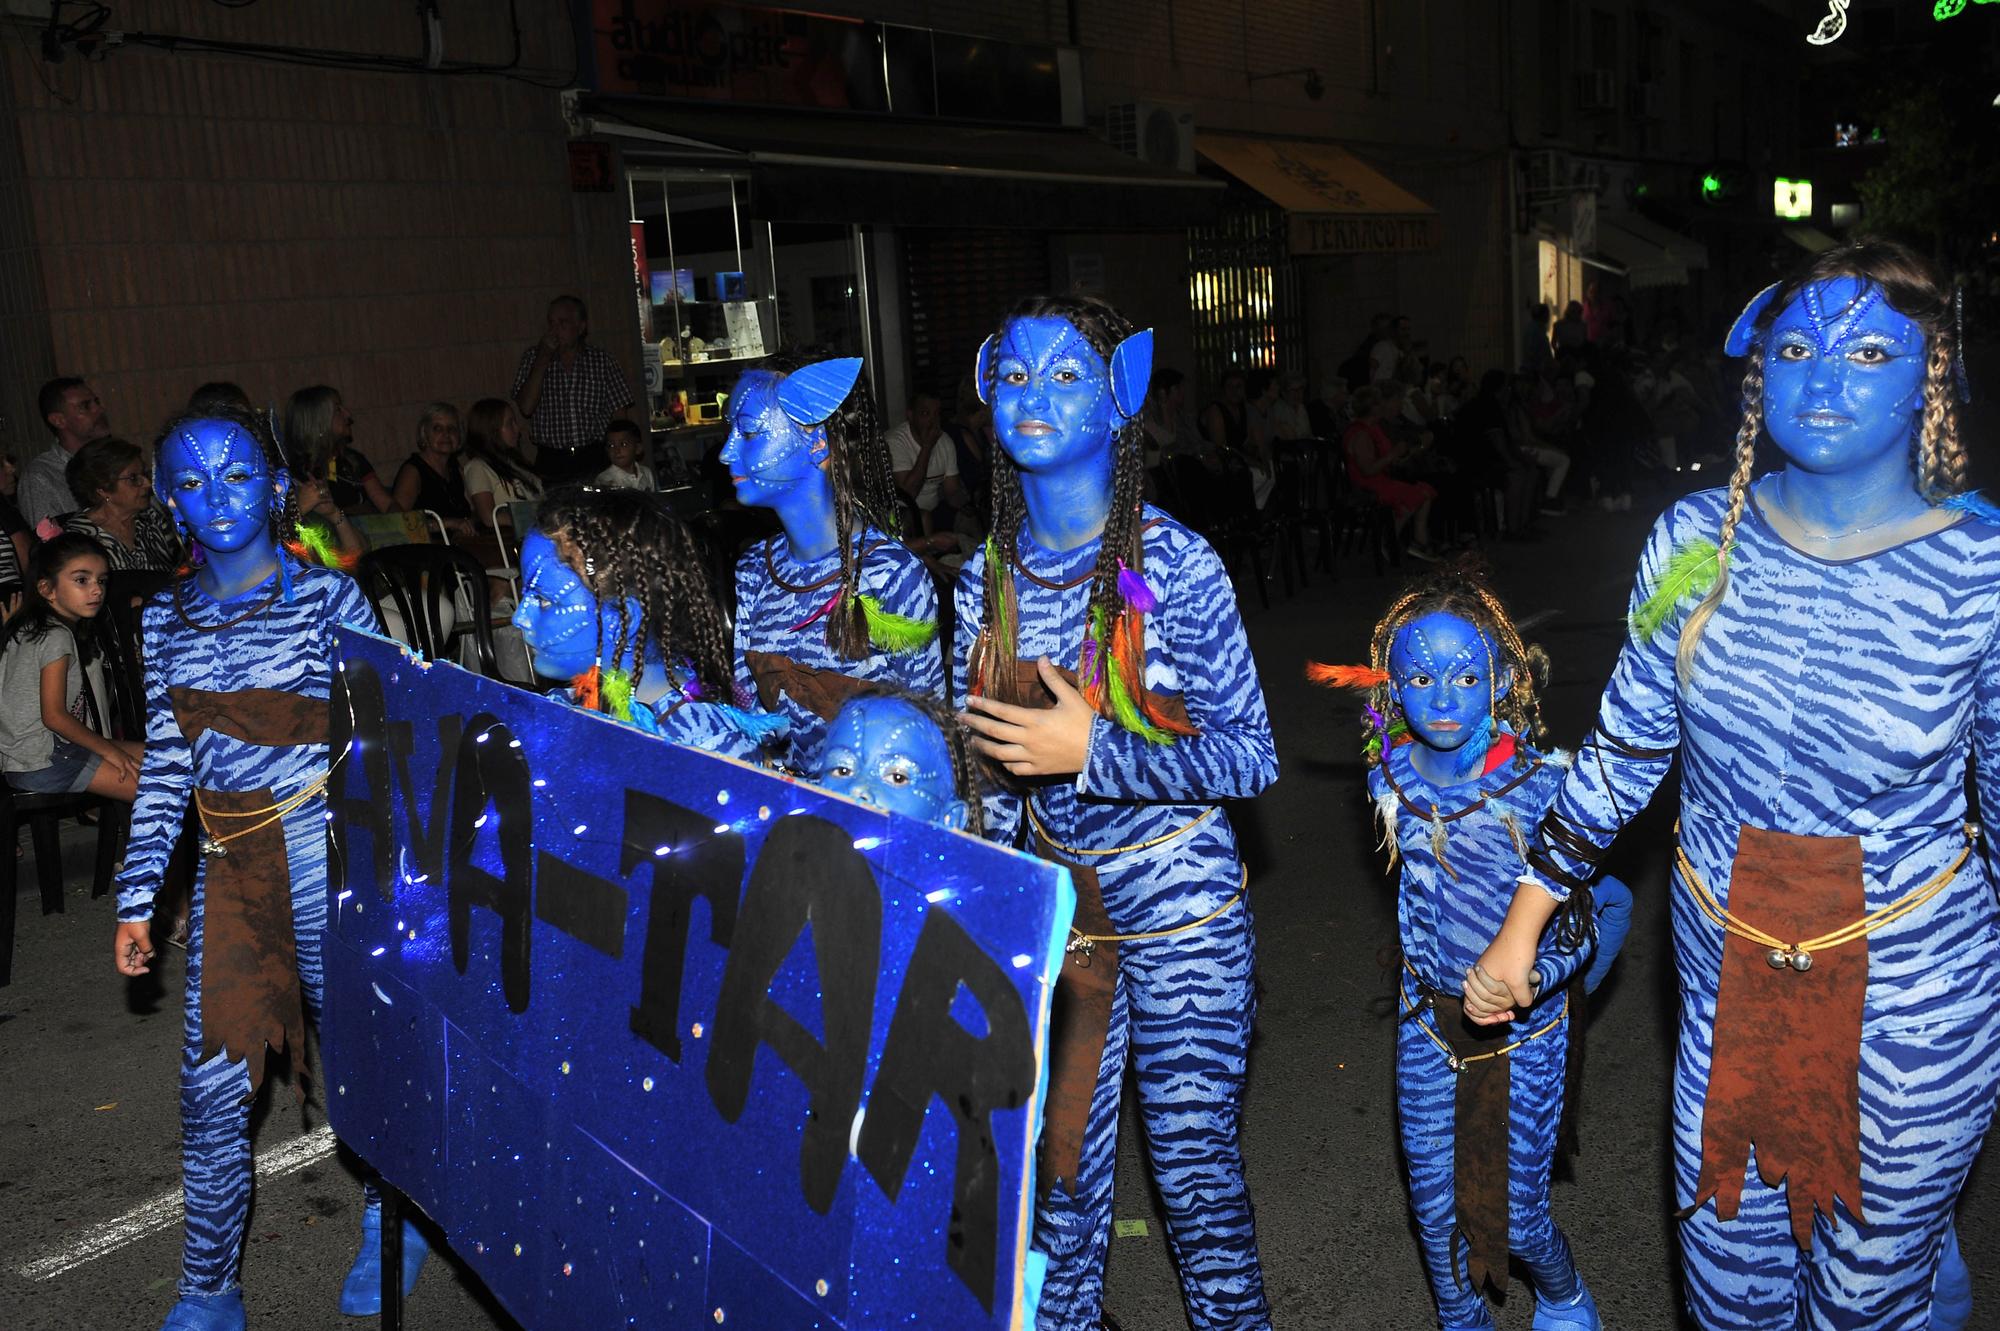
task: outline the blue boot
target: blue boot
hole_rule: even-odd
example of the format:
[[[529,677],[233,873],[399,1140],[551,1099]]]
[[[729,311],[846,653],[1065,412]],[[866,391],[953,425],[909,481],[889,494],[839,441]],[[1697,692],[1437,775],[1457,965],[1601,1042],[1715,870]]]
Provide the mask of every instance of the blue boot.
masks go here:
[[[381,1310],[381,1210],[379,1200],[370,1200],[364,1207],[360,1251],[343,1284],[339,1305],[340,1313],[351,1316],[377,1316]],[[402,1288],[406,1296],[411,1292],[429,1252],[428,1244],[413,1224],[406,1220],[402,1224]]]
[[[1969,1271],[1960,1250],[1954,1222],[1947,1228],[1933,1286],[1933,1301],[1930,1312],[1929,1331],[1962,1331],[1969,1325],[1972,1306],[1972,1289]]]
[[[1579,1282],[1579,1292],[1575,1299],[1565,1305],[1539,1299],[1531,1323],[1532,1331],[1603,1331],[1600,1316],[1589,1290]]]
[[[218,1295],[183,1294],[171,1310],[160,1331],[243,1331],[247,1323],[240,1286]]]

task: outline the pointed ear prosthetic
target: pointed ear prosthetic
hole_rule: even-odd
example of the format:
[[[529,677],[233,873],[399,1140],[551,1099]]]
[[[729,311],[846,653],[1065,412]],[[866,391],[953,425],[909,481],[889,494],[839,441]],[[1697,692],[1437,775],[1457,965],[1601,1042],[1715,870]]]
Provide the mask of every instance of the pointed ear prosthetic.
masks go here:
[[[976,392],[982,405],[990,405],[987,384],[987,371],[992,362],[997,338],[997,334],[989,334],[982,343],[976,355],[973,380]]]
[[[1730,329],[1725,339],[1724,348],[1725,354],[1735,358],[1749,355],[1755,339],[1757,321],[1777,293],[1778,284],[1774,283],[1762,290],[1747,304]]]
[[[802,426],[818,425],[830,417],[853,390],[863,364],[862,358],[833,359],[809,364],[787,374],[779,384],[776,395],[780,407],[791,420]]]
[[[1114,403],[1121,416],[1128,420],[1137,417],[1142,409],[1150,379],[1153,357],[1153,332],[1150,328],[1135,332],[1119,343],[1111,355],[1110,371]]]

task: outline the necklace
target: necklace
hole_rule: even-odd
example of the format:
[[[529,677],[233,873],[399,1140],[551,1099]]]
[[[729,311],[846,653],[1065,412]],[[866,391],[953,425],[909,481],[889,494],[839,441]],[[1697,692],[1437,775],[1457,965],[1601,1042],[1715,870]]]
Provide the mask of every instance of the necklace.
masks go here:
[[[837,566],[833,571],[810,583],[801,585],[789,583],[779,574],[775,562],[774,549],[778,537],[774,536],[764,543],[764,553],[767,572],[772,582],[785,591],[796,593],[807,593],[829,586],[840,578],[842,570]],[[868,556],[888,542],[882,540],[860,547],[857,557],[857,565],[864,564]]]
[[[1908,521],[1920,514],[1894,514],[1848,530],[1828,535],[1817,534],[1810,530],[1808,525],[1790,506],[1785,496],[1784,487],[1781,483],[1774,487],[1776,505],[1786,518],[1796,529],[1800,539],[1823,544],[1829,544],[1872,531],[1895,523]]]
[[[183,623],[195,631],[205,633],[219,632],[243,623],[261,614],[275,603],[281,593],[282,588],[274,589],[272,593],[246,611],[220,624],[208,625],[197,623],[188,613],[183,600],[183,591],[185,580],[175,582],[173,589],[173,600],[176,611]]]

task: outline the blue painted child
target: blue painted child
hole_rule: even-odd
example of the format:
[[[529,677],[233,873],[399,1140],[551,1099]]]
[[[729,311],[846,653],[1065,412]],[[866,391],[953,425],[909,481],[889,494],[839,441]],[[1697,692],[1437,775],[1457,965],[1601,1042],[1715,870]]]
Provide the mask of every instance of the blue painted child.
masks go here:
[[[1573,978],[1587,991],[1602,981],[1629,928],[1631,894],[1614,878],[1597,884],[1594,939],[1545,939],[1536,960],[1534,1000],[1506,1027],[1469,1026],[1460,1010],[1456,983],[1506,914],[1534,830],[1556,794],[1566,761],[1531,747],[1541,727],[1536,677],[1546,672],[1546,656],[1524,644],[1501,603],[1478,575],[1453,568],[1399,597],[1375,627],[1367,667],[1309,666],[1314,682],[1367,689],[1369,783],[1392,866],[1401,865],[1397,913],[1403,964],[1397,1049],[1399,1120],[1419,1238],[1445,1331],[1481,1331],[1494,1325],[1480,1286],[1505,1287],[1510,1254],[1525,1265],[1538,1302],[1532,1325],[1539,1331],[1600,1327],[1597,1311],[1550,1211],[1550,1186],[1572,1029]]]

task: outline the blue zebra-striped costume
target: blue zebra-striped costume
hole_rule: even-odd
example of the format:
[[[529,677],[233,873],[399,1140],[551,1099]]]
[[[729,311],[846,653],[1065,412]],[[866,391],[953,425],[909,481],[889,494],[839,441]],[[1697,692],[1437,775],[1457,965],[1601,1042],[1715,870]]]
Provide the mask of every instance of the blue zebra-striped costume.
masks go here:
[[[1726,594],[1697,645],[1692,685],[1678,686],[1673,661],[1692,596],[1649,643],[1628,639],[1604,698],[1597,729],[1564,783],[1553,813],[1601,849],[1647,803],[1677,750],[1682,760],[1680,841],[1695,871],[1726,907],[1739,826],[1860,840],[1867,905],[1873,912],[1929,881],[1962,850],[1967,758],[1973,759],[1982,808],[2000,810],[2000,528],[1975,517],[1877,553],[1840,562],[1816,559],[1784,543],[1751,499],[1737,531]],[[1933,1277],[1960,1189],[1991,1123],[2000,1082],[2000,945],[1989,859],[1975,853],[1941,894],[1869,936],[1860,1070],[1861,1180],[1865,1218],[1815,1216],[1809,1255],[1792,1240],[1785,1193],[1747,1168],[1739,1216],[1724,1223],[1709,1200],[1681,1223],[1687,1305],[1703,1328],[1923,1329],[1928,1323]],[[1695,1194],[1724,935],[1676,885],[1671,916],[1682,996],[1674,1101],[1676,1199],[1684,1209]],[[1635,608],[1680,542],[1717,537],[1728,496],[1716,489],[1677,502],[1656,525],[1642,558]],[[1562,872],[1587,877],[1586,859],[1546,839],[1539,846]]]
[[[1514,758],[1473,780],[1441,789],[1424,779],[1411,763],[1412,744],[1391,745],[1369,775],[1369,794],[1401,857],[1398,914],[1401,951],[1417,982],[1451,995],[1502,925],[1524,864],[1520,852],[1556,795],[1564,769],[1522,745]],[[1502,1044],[1526,1040],[1510,1054],[1508,1205],[1508,1247],[1527,1266],[1538,1301],[1568,1304],[1580,1297],[1581,1286],[1567,1242],[1550,1215],[1550,1181],[1561,1114],[1570,1026],[1562,988],[1589,953],[1559,950],[1546,943],[1536,965],[1545,997],[1508,1026]],[[1438,1014],[1427,1010],[1411,1013],[1415,987],[1406,980],[1400,986],[1397,1068],[1399,1122],[1422,1251],[1443,1327],[1457,1331],[1494,1325],[1484,1299],[1469,1280],[1467,1244],[1460,1234],[1454,1180],[1457,1073],[1436,1041]],[[1433,838],[1433,825],[1403,805],[1403,799],[1447,818],[1476,804],[1479,808],[1445,823],[1443,868]]]
[[[168,691],[175,687],[221,692],[257,688],[328,699],[333,628],[339,624],[379,633],[376,611],[346,574],[299,564],[291,561],[291,594],[225,630],[202,633],[182,619],[171,588],[153,597],[143,610],[147,735],[127,855],[117,879],[119,921],[146,921],[188,809],[192,788],[252,791],[269,788],[279,799],[326,774],[329,758],[326,745],[255,746],[210,727],[191,744],[181,731]],[[202,1062],[202,985],[206,858],[194,885],[185,988],[185,1039],[180,1078],[186,1218],[180,1294],[220,1294],[236,1286],[253,1179],[249,1136],[250,1084],[246,1063],[222,1053]],[[328,916],[325,798],[316,795],[283,816],[300,984],[309,1019],[317,1019],[322,984],[321,947]],[[195,625],[222,626],[272,594],[272,582],[225,602],[214,601],[191,576],[177,584],[187,616]]]
[[[804,592],[787,590],[771,574],[794,587],[808,587],[838,572],[838,551],[808,562],[793,557],[789,538],[782,532],[750,547],[739,560],[736,572],[737,607],[734,629],[734,666],[737,686],[746,695],[756,687],[744,654],[755,650],[783,655],[804,666],[902,686],[921,694],[940,698],[944,692],[943,644],[935,643],[908,654],[876,652],[857,661],[839,657],[827,642],[827,617],[823,615],[801,628],[792,628],[821,610],[837,585],[833,583]],[[865,555],[857,590],[875,598],[889,613],[935,623],[938,616],[937,590],[927,567],[913,552],[871,525],[854,538]],[[778,708],[790,721],[788,765],[795,771],[812,772],[829,723],[787,694],[781,694]]]
[[[675,694],[672,689],[649,703],[634,699],[631,720],[624,723],[668,742],[755,764],[763,757],[757,738],[734,718],[745,714],[732,706],[695,700],[673,705]],[[570,688],[547,690],[545,696],[557,702],[575,706],[575,698]]]
[[[1223,912],[1200,929],[1120,945],[1111,1023],[1092,1102],[1074,1196],[1060,1181],[1044,1190],[1034,1244],[1051,1258],[1037,1320],[1040,1331],[1078,1331],[1099,1326],[1110,1226],[1120,1090],[1129,1049],[1136,1062],[1142,1123],[1191,1322],[1201,1330],[1253,1331],[1270,1325],[1240,1147],[1240,1109],[1254,1013],[1254,930],[1233,830],[1215,801],[1255,796],[1277,778],[1276,755],[1260,683],[1226,571],[1206,541],[1148,505],[1144,571],[1160,602],[1147,619],[1146,686],[1180,696],[1199,735],[1158,746],[1100,716],[1093,723],[1085,769],[1072,781],[1042,785],[1032,796],[1041,826],[1060,845],[1087,850],[1145,843],[1202,819],[1195,829],[1151,850],[1091,858],[1111,921],[1121,935],[1177,928]],[[1089,581],[1060,592],[1018,577],[1018,655],[1074,666],[1084,637]],[[964,704],[968,660],[981,625],[985,580],[984,551],[967,563],[956,587],[956,702]],[[1058,584],[1088,573],[1097,559],[1097,540],[1061,554],[1039,546],[1023,530],[1018,558],[1036,576]],[[1018,797],[989,801],[988,837],[1011,841],[1022,814]]]

